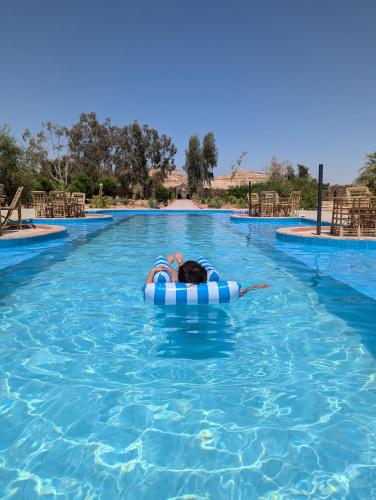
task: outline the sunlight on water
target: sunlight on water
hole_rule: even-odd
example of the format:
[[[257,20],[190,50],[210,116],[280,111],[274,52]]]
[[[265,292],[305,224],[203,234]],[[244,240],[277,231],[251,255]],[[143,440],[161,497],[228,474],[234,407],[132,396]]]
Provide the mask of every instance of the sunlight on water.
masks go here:
[[[120,218],[105,226],[72,228],[69,240],[35,248],[28,255],[8,254],[1,273],[0,310],[1,332],[0,355],[0,498],[124,498],[129,499],[374,498],[376,494],[376,420],[375,301],[344,284],[322,274],[296,249],[275,244],[270,226],[263,232],[230,224],[227,215],[142,215]],[[240,281],[244,286],[259,282],[273,285],[269,289],[257,291],[230,305],[151,307],[143,304],[141,286],[155,256],[177,250],[194,259],[203,254],[220,269],[224,278]]]

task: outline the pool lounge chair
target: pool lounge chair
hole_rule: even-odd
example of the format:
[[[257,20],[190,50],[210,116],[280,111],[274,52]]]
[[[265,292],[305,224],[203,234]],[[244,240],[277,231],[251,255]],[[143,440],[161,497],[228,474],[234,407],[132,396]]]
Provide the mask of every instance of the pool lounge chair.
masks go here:
[[[251,204],[249,203],[250,201],[249,194],[247,194],[247,197],[248,205],[251,205],[251,213],[248,214],[251,216],[259,216],[260,204],[259,194],[257,193],[251,193]]]
[[[301,192],[299,191],[292,191],[289,197],[285,198],[279,198],[278,207],[278,215],[287,216],[294,216],[299,215],[300,206]]]
[[[33,207],[35,211],[35,217],[47,217],[48,213],[48,210],[47,195],[45,191],[32,191],[31,193],[33,200]]]
[[[71,216],[74,217],[85,217],[85,193],[77,192],[73,192],[71,195]]]
[[[277,213],[278,201],[279,201],[277,192],[272,191],[264,191],[261,193],[260,212],[260,217],[274,217]]]
[[[23,187],[19,187],[16,192],[10,205],[8,206],[0,207],[0,236],[8,223],[11,216],[13,212],[17,210],[18,216],[17,229],[22,229],[22,222],[21,199],[21,195],[24,188]],[[5,215],[2,214],[3,211],[6,211]]]

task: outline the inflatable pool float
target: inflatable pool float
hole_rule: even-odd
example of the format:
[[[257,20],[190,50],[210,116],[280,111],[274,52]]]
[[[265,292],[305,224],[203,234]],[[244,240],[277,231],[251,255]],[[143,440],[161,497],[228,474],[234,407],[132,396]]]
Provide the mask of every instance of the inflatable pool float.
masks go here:
[[[218,271],[205,258],[201,257],[196,260],[207,270],[207,282],[198,284],[171,282],[171,277],[168,271],[160,271],[154,274],[154,282],[143,286],[143,290],[145,303],[156,305],[192,305],[209,304],[228,303],[238,299],[241,286],[239,282],[221,280]],[[170,267],[167,261],[162,257],[158,257],[154,263],[154,267],[161,265]]]

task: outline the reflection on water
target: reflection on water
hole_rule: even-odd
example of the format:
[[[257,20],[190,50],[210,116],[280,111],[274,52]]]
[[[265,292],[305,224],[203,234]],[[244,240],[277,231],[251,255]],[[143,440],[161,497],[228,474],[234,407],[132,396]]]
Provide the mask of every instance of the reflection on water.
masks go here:
[[[157,356],[165,358],[206,359],[228,357],[234,349],[236,329],[234,320],[227,311],[218,306],[208,305],[198,306],[174,306],[157,308],[152,327],[162,333],[161,341],[157,348]]]

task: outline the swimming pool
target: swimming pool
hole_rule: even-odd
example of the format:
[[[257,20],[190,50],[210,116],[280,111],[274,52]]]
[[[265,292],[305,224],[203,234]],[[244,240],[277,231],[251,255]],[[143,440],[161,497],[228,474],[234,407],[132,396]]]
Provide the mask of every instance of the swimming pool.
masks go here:
[[[179,498],[376,498],[376,357],[375,324],[376,302],[370,296],[319,270],[327,249],[320,247],[320,258],[295,246],[276,242],[272,227],[241,227],[230,223],[226,214],[118,215],[111,224],[70,227],[68,239],[34,247],[28,254],[8,250],[2,261],[0,300],[1,341],[0,346],[0,498],[97,498],[156,499]],[[163,307],[144,306],[141,290],[142,280],[157,254],[180,249],[188,259],[203,254],[221,270],[224,278],[239,280],[244,285],[267,282],[273,287],[251,293],[232,305]],[[376,257],[367,253],[368,263]]]

